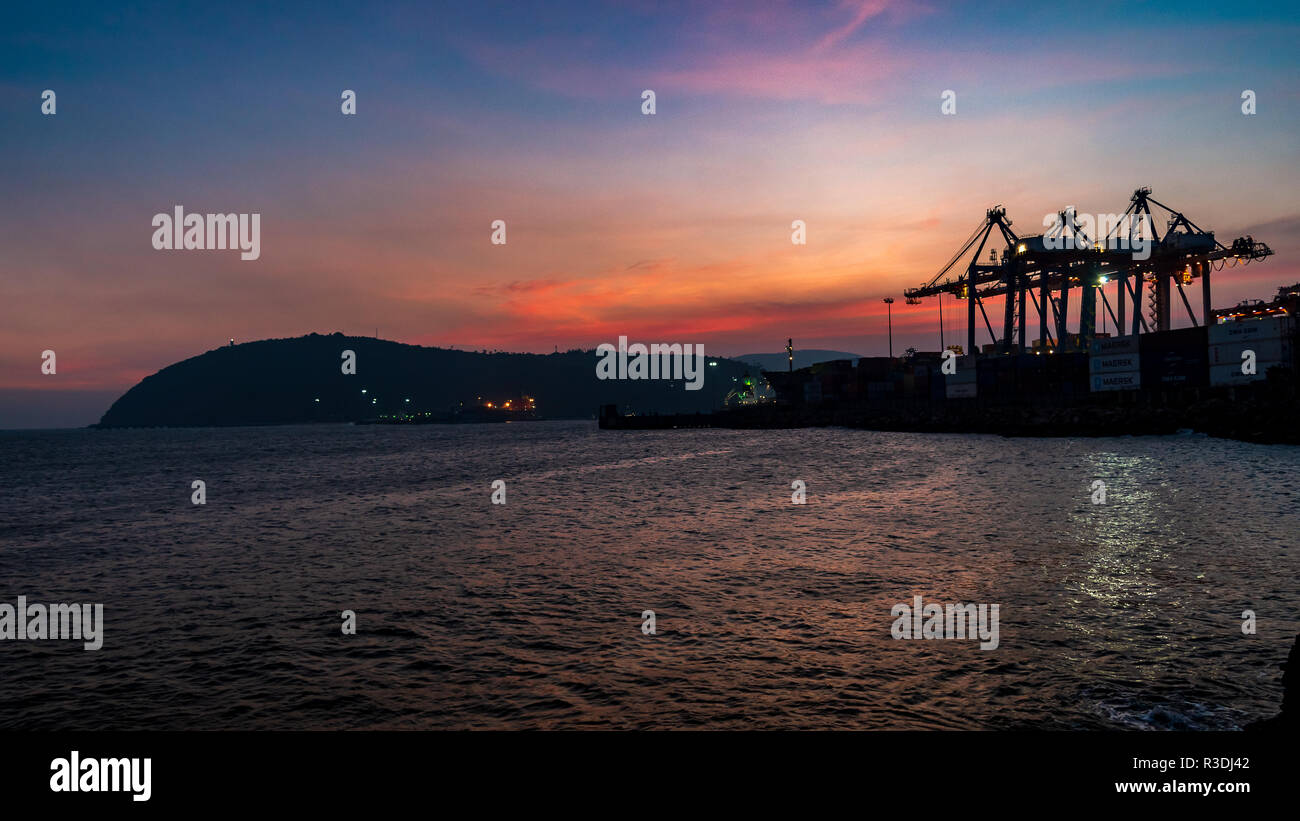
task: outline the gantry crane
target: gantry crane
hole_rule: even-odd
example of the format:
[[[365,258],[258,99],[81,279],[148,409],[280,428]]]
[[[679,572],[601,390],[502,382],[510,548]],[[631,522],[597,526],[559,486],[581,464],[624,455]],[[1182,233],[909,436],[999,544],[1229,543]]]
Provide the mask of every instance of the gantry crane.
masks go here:
[[[1236,238],[1228,248],[1179,212],[1151,198],[1151,188],[1136,189],[1125,212],[1102,238],[1090,236],[1070,208],[1058,213],[1055,226],[1043,235],[1017,237],[1001,205],[987,210],[984,219],[952,258],[929,283],[904,292],[907,304],[919,304],[923,298],[947,293],[967,301],[967,352],[975,354],[976,310],[980,312],[989,335],[1003,353],[1027,349],[1027,299],[1038,315],[1040,345],[1067,349],[1069,306],[1072,288],[1080,288],[1078,346],[1086,348],[1095,333],[1097,293],[1120,334],[1169,330],[1171,321],[1171,295],[1175,287],[1194,325],[1199,324],[1184,288],[1199,277],[1202,288],[1202,319],[1208,325],[1211,319],[1210,273],[1229,264],[1244,264],[1273,255],[1268,246],[1248,236]],[[983,304],[984,298],[1005,295],[1001,337],[995,333]],[[1169,213],[1164,236],[1158,231],[1151,204]],[[1118,313],[1113,309],[1103,287],[1116,280]],[[999,232],[991,247],[988,263],[979,260],[995,229]],[[949,274],[975,248],[963,272],[953,279]],[[1147,318],[1141,312],[1143,285],[1149,286]],[[1096,234],[1106,226],[1093,226]],[[1127,314],[1132,307],[1131,325]]]

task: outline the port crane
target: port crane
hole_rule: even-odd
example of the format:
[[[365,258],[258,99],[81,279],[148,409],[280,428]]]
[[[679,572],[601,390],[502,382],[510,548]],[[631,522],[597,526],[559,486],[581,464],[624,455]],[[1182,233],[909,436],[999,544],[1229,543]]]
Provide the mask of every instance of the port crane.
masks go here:
[[[1083,226],[1071,208],[1058,212],[1056,223],[1046,234],[1018,237],[1002,205],[987,209],[985,217],[944,267],[925,285],[904,291],[906,304],[920,304],[924,298],[946,293],[967,301],[967,353],[976,353],[977,309],[998,352],[1028,351],[1027,307],[1037,313],[1039,346],[1044,350],[1086,349],[1095,333],[1097,294],[1120,335],[1169,330],[1172,317],[1172,294],[1176,290],[1194,326],[1200,323],[1184,288],[1201,279],[1202,323],[1212,322],[1210,272],[1264,258],[1274,253],[1266,244],[1246,235],[1225,246],[1178,211],[1154,199],[1148,186],[1134,191],[1127,209],[1103,236],[1104,226]],[[996,333],[983,304],[986,299],[1004,295],[1001,335]],[[1067,319],[1073,290],[1079,289],[1079,330],[1076,336],[1069,333]],[[1165,212],[1166,224],[1163,236],[1157,228],[1153,205]],[[1111,280],[1117,283],[1116,306],[1112,306],[1104,288]],[[1143,288],[1147,288],[1147,314],[1142,315]],[[980,262],[985,248],[989,247],[989,261]]]

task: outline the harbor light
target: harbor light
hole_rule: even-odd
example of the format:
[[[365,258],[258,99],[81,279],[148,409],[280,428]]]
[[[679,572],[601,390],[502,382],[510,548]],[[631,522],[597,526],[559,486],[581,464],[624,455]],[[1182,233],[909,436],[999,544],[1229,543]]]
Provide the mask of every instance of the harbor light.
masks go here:
[[[887,319],[888,327],[889,349],[889,355],[891,359],[893,358],[892,349],[892,304],[896,301],[891,297],[885,297],[883,301],[887,306]]]

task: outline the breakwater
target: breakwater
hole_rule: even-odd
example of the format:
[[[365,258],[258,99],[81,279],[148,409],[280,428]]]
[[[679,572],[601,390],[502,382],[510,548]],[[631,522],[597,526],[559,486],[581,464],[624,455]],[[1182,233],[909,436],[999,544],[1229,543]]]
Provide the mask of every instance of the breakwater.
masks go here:
[[[867,400],[788,404],[773,402],[719,410],[712,413],[627,415],[619,413],[614,405],[601,406],[599,427],[609,430],[650,430],[699,428],[764,429],[822,427],[833,426],[885,431],[977,433],[1032,437],[1166,435],[1188,430],[1213,436],[1260,443],[1300,445],[1300,426],[1296,422],[1298,399],[1295,383],[1289,378],[1277,378],[1271,381],[1244,386],[1177,390],[1141,397],[1116,394],[1093,395],[1068,404],[1050,401],[1014,403],[975,398],[947,400],[941,403],[903,403],[895,405]]]

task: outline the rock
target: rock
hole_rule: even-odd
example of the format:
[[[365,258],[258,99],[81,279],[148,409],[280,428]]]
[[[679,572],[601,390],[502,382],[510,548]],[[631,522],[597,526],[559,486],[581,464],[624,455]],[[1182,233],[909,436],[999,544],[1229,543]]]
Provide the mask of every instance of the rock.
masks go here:
[[[1300,634],[1298,634],[1286,661],[1280,665],[1282,671],[1283,696],[1281,711],[1277,716],[1249,724],[1245,727],[1246,731],[1262,731],[1271,732],[1294,731],[1300,728]]]

